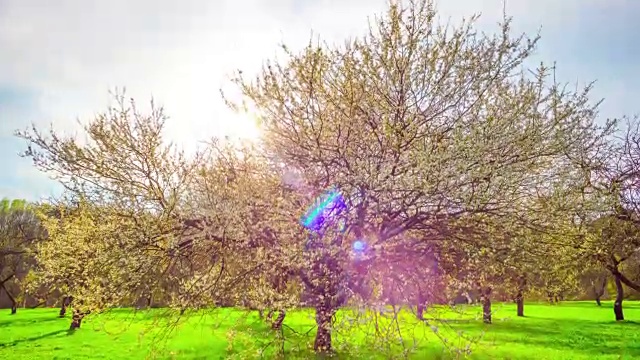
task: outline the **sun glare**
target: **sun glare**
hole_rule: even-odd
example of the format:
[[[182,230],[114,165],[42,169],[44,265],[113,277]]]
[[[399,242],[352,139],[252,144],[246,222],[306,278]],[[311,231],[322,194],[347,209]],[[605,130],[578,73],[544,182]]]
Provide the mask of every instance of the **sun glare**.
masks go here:
[[[223,135],[233,139],[255,141],[259,140],[261,136],[260,128],[255,118],[249,114],[245,113],[235,113],[231,112],[229,115],[225,116],[220,125],[220,129]]]

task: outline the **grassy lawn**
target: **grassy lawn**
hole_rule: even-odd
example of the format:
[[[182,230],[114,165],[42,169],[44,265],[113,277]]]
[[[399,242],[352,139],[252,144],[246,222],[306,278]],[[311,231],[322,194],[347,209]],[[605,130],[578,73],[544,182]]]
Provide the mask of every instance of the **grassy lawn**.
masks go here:
[[[410,314],[402,314],[399,320],[401,339],[396,324],[388,319],[380,320],[378,329],[387,340],[382,342],[374,337],[375,325],[358,320],[365,316],[376,316],[371,314],[355,316],[346,310],[339,315],[334,344],[339,353],[339,359],[367,359],[401,357],[403,347],[415,347],[415,353],[409,358],[422,359],[452,358],[439,336],[458,349],[470,345],[473,359],[640,359],[640,303],[625,303],[625,316],[630,320],[623,323],[613,322],[612,303],[604,303],[600,309],[591,302],[568,302],[556,306],[529,304],[525,307],[526,318],[516,318],[513,304],[494,304],[494,324],[485,327],[477,317],[479,308],[468,308],[460,312],[442,309],[431,311],[434,319],[425,324],[413,320]],[[301,310],[287,314],[282,336],[278,337],[253,313],[230,309],[221,309],[182,317],[177,327],[170,325],[175,323],[176,317],[161,309],[134,312],[126,309],[118,309],[106,314],[89,318],[83,324],[83,328],[73,333],[67,331],[70,319],[58,319],[56,309],[19,310],[17,315],[11,316],[4,308],[0,313],[0,359],[142,359],[146,358],[179,359],[229,359],[273,358],[276,351],[284,347],[288,358],[305,359],[314,358],[308,348],[313,344],[314,322],[311,312]],[[168,328],[175,330],[167,334]]]

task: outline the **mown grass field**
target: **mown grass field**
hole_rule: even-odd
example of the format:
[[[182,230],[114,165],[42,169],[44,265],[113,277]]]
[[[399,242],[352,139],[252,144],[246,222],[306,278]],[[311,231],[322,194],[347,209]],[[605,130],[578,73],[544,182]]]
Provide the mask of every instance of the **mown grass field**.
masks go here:
[[[177,327],[169,326],[177,319],[164,310],[137,311],[121,309],[86,319],[81,330],[68,333],[69,319],[58,319],[56,309],[19,310],[19,314],[12,316],[4,308],[0,313],[0,359],[142,359],[147,358],[170,359],[231,359],[272,358],[284,348],[287,358],[302,359],[315,358],[309,348],[313,344],[314,322],[310,311],[291,312],[287,316],[281,337],[276,336],[256,314],[233,309],[221,309],[183,317]],[[456,348],[471,347],[471,359],[640,359],[640,303],[625,303],[626,322],[618,323],[612,321],[612,303],[604,303],[600,309],[591,302],[569,302],[556,305],[526,304],[526,318],[516,318],[513,304],[494,304],[494,324],[486,326],[477,318],[480,308],[470,307],[461,312],[444,309],[432,311],[429,324],[422,324],[412,319],[410,314],[403,314],[399,322],[404,347],[414,347],[413,359],[437,359],[456,358],[446,348],[439,335]],[[367,324],[358,320],[367,315],[359,315],[356,320],[347,310],[339,315],[334,343],[340,359],[370,359],[401,358],[403,348],[395,323],[389,319],[380,320],[378,330],[387,336],[387,342],[373,336],[375,327],[370,320]],[[173,328],[173,332],[167,334],[167,328]]]

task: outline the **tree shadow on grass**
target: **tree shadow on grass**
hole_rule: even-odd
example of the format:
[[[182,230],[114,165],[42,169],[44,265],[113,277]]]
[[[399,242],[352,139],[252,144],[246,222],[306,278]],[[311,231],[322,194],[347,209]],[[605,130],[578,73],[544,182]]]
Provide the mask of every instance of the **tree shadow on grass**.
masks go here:
[[[32,337],[20,339],[4,343],[0,343],[0,348],[6,347],[10,347],[15,346],[21,343],[37,341],[43,339],[57,336],[64,333],[68,336],[73,334],[73,332],[68,330],[59,330]]]
[[[563,302],[556,305],[552,305],[551,307],[566,308],[579,308],[602,309],[607,309],[613,307],[613,300],[602,300],[602,306],[598,306],[594,301],[587,301],[567,302]],[[628,309],[640,309],[640,301],[627,300],[623,302],[623,308]],[[533,305],[543,305],[541,304],[530,304]]]
[[[28,326],[33,324],[37,324],[45,322],[65,321],[65,318],[61,318],[57,316],[49,316],[45,317],[44,317],[33,318],[35,317],[23,318],[16,318],[9,320],[4,321],[0,321],[0,328],[4,327],[15,326]]]
[[[536,321],[503,321],[481,327],[486,331],[484,343],[495,341],[496,346],[512,338],[511,342],[523,345],[537,346],[564,351],[569,350],[593,355],[608,354],[619,354],[623,352],[629,355],[640,355],[640,334],[630,337],[622,335],[622,331],[628,329],[627,334],[636,334],[640,323],[628,321],[624,322],[576,320],[560,321],[553,319],[533,317],[528,319]],[[473,332],[478,330],[479,323],[459,321],[454,324],[456,329]]]

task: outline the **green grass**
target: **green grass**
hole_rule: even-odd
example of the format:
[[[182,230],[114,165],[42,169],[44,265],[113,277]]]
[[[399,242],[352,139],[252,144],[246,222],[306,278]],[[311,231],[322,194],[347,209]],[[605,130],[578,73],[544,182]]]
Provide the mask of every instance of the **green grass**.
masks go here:
[[[124,309],[116,309],[107,314],[86,318],[82,329],[68,333],[69,318],[61,319],[57,317],[57,309],[20,310],[17,315],[11,316],[6,309],[0,312],[0,359],[142,359],[146,358],[179,359],[243,359],[260,358],[261,349],[264,358],[272,358],[284,347],[287,358],[310,359],[313,355],[309,348],[313,342],[313,317],[310,311],[289,312],[282,335],[284,341],[259,320],[256,314],[233,309],[220,309],[181,318],[181,324],[174,328],[170,326],[177,318],[165,310],[135,311]],[[486,326],[477,318],[479,308],[467,308],[463,313],[444,309],[434,309],[428,325],[413,320],[409,314],[402,314],[399,322],[405,347],[416,341],[414,359],[452,358],[439,336],[443,337],[456,348],[472,347],[472,359],[640,359],[640,303],[626,302],[625,309],[626,322],[615,323],[610,302],[599,308],[590,302],[568,302],[556,306],[529,304],[525,307],[526,318],[517,318],[512,304],[494,305],[494,324]],[[375,328],[371,323],[359,324],[347,310],[340,314],[334,340],[339,359],[366,359],[400,357],[402,348],[395,324],[388,319],[382,320],[379,327],[380,332],[388,334],[387,341],[372,336]],[[167,328],[173,328],[173,332],[167,334]]]

